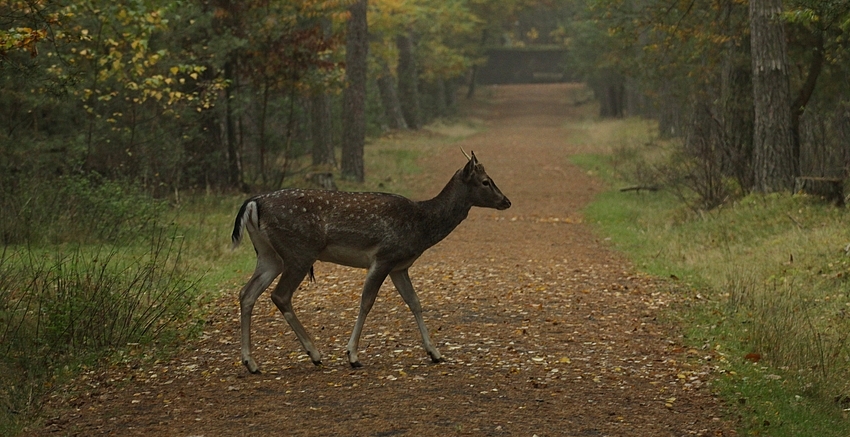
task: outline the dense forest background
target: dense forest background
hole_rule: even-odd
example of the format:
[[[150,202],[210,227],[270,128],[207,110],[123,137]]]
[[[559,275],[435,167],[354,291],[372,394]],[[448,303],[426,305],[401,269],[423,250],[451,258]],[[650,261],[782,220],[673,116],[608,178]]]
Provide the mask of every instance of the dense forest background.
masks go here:
[[[4,208],[35,184],[73,176],[124,181],[160,197],[187,189],[236,189],[251,191],[279,188],[288,176],[318,170],[342,171],[344,179],[363,180],[362,147],[365,138],[393,129],[416,129],[436,118],[450,116],[458,95],[471,95],[488,50],[496,47],[523,50],[562,48],[568,53],[561,62],[565,77],[586,81],[600,100],[602,117],[644,116],[658,119],[662,136],[684,139],[676,176],[697,193],[705,207],[714,207],[735,192],[791,190],[798,175],[843,178],[848,160],[848,34],[850,7],[844,0],[712,0],[451,0],[437,3],[421,0],[325,1],[87,1],[27,0],[0,2],[0,128],[0,164]]]

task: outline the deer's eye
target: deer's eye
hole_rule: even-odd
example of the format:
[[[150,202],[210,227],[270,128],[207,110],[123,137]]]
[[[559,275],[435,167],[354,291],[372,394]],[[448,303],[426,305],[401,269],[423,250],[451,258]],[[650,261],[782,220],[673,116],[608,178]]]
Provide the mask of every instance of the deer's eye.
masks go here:
[[[485,186],[490,186],[491,183],[490,182],[488,179],[486,179],[482,181],[482,185]]]

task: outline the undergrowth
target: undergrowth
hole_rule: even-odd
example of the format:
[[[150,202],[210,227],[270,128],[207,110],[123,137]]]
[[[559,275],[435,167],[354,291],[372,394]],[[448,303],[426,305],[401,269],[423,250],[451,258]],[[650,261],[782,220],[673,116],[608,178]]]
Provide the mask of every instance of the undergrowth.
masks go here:
[[[186,262],[186,241],[179,227],[169,222],[168,206],[165,202],[153,199],[126,183],[104,180],[96,175],[44,178],[19,176],[18,180],[2,189],[0,219],[3,241],[0,251],[0,435],[14,435],[38,416],[44,396],[73,376],[80,366],[90,366],[110,357],[115,351],[132,346],[161,348],[191,333],[196,313],[193,308],[199,301],[199,283],[204,273]]]
[[[850,235],[847,212],[810,197],[782,194],[745,196],[708,211],[698,207],[667,181],[660,191],[636,190],[620,192],[621,187],[649,187],[653,181],[636,177],[635,164],[664,160],[663,145],[657,145],[646,127],[644,137],[599,144],[605,154],[575,156],[573,162],[606,178],[615,190],[600,195],[585,211],[589,221],[632,258],[638,268],[660,277],[670,278],[676,290],[681,290],[683,302],[670,317],[680,323],[690,346],[712,351],[717,358],[713,363],[717,376],[714,383],[747,435],[796,436],[850,436]],[[622,128],[633,130],[635,120],[623,121]]]

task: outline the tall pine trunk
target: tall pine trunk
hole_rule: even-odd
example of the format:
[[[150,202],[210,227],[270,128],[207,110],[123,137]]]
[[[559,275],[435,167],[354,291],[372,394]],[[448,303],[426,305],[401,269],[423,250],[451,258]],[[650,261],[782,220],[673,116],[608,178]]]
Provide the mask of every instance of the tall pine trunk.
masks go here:
[[[336,167],[336,162],[333,145],[331,124],[332,116],[331,99],[328,93],[321,88],[313,90],[310,105],[312,146],[312,164],[315,166],[321,166]]]
[[[793,189],[798,164],[795,159],[793,139],[789,71],[784,25],[781,20],[782,6],[781,0],[751,0],[749,6],[753,79],[754,113],[754,133],[753,148],[754,170],[754,190],[767,193]]]
[[[233,103],[232,87],[228,86],[226,89],[225,116],[226,136],[226,144],[228,164],[228,181],[231,187],[239,187],[241,184],[241,178],[234,116]],[[236,70],[235,66],[237,59],[235,55],[225,63],[224,67],[225,79],[231,83],[235,83]]]
[[[377,79],[377,83],[385,114],[386,121],[389,128],[395,130],[407,130],[407,124],[402,113],[394,78],[389,67],[385,61],[381,61],[382,71],[381,76]]]
[[[360,182],[364,181],[364,168],[363,155],[365,139],[365,115],[368,39],[367,16],[367,0],[357,0],[349,9],[351,16],[347,26],[346,49],[346,87],[343,93],[343,127],[341,172],[343,178]]]
[[[801,153],[800,120],[810,99],[814,93],[821,72],[825,61],[824,54],[824,34],[822,30],[816,29],[813,35],[814,45],[806,79],[801,88],[797,97],[792,104],[791,109],[791,118],[792,136],[794,148],[794,159],[800,166]]]
[[[317,84],[311,88],[310,105],[310,122],[312,146],[312,166],[320,166],[327,170],[336,167],[336,159],[334,151],[332,121],[332,98],[325,85]],[[332,28],[330,19],[326,17],[319,18],[318,24],[322,31],[322,39],[327,42],[332,36]]]
[[[753,124],[753,113],[752,64],[750,52],[750,44],[746,37],[739,37],[739,29],[732,29],[728,22],[723,26],[730,38],[725,44],[721,75],[719,99],[717,100],[719,120],[721,124],[723,147],[723,170],[725,175],[734,177],[742,189],[748,191],[753,190],[753,155],[752,142],[754,137]]]
[[[398,90],[401,109],[408,127],[412,129],[417,129],[421,127],[421,116],[420,111],[417,70],[413,51],[414,49],[412,40],[410,36],[405,34],[400,34],[397,38],[397,45],[399,53],[397,70],[398,78]]]
[[[437,77],[431,85],[431,89],[434,101],[434,112],[433,116],[440,117],[444,117],[448,115],[448,106],[446,100],[446,88],[444,79]]]

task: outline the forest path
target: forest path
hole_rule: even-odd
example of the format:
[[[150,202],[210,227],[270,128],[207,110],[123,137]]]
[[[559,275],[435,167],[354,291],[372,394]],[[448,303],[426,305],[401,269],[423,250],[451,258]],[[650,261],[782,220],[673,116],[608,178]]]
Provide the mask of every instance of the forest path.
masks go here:
[[[239,361],[237,287],[219,302],[200,339],[170,361],[146,367],[123,366],[83,375],[79,385],[88,389],[70,398],[54,398],[55,416],[38,435],[285,436],[421,436],[452,435],[513,436],[735,436],[706,384],[709,371],[697,357],[704,352],[682,348],[672,330],[655,320],[659,311],[672,297],[649,278],[635,272],[624,257],[605,246],[583,221],[581,210],[603,186],[569,162],[569,155],[588,151],[590,146],[567,143],[565,125],[576,109],[567,102],[576,85],[497,86],[482,131],[459,144],[476,155],[514,205],[507,211],[477,209],[445,240],[424,254],[410,270],[432,338],[448,362],[432,365],[422,349],[412,316],[387,280],[365,326],[360,355],[364,368],[350,370],[343,354],[355,317],[364,272],[326,264],[316,264],[317,283],[305,283],[295,298],[295,309],[325,355],[323,367],[313,367],[266,293],[258,302],[254,319],[254,356],[264,373],[250,376]],[[422,161],[421,198],[435,195],[464,160],[455,145]]]

